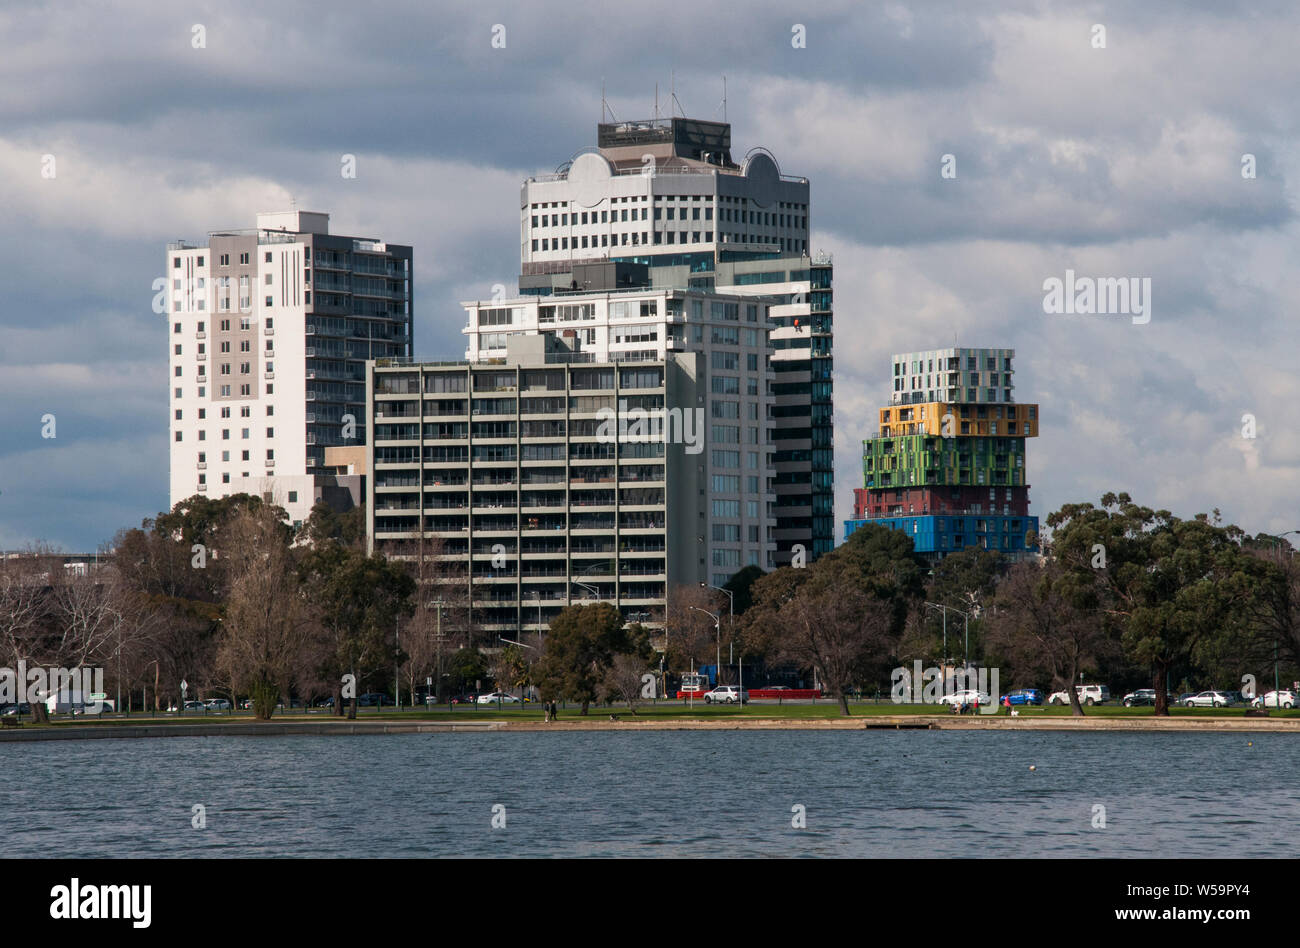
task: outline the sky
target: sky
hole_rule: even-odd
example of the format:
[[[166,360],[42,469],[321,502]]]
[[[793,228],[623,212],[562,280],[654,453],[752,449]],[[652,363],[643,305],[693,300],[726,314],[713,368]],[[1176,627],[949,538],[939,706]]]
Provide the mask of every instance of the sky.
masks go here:
[[[852,488],[862,486],[861,448],[891,390],[890,353],[953,346],[1015,348],[1015,400],[1040,403],[1041,433],[1027,448],[1033,514],[1127,490],[1139,503],[1186,517],[1216,509],[1249,532],[1300,529],[1300,403],[1297,230],[1300,7],[1280,2],[1095,3],[1003,0],[922,3],[656,1],[433,3],[180,2],[35,3],[5,0],[0,17],[0,551],[42,542],[85,553],[168,507],[168,332],[151,305],[168,241],[253,225],[256,212],[290,208],[329,212],[331,231],[413,245],[416,358],[463,359],[461,300],[486,297],[518,278],[518,189],[525,176],[549,172],[594,142],[603,93],[618,119],[652,117],[656,83],[664,111],[675,88],[680,115],[721,120],[724,81],[735,156],[762,145],[788,173],[811,179],[810,249],[834,254],[836,520],[852,516]],[[1044,312],[1045,281],[1077,277],[1150,279],[1150,317]],[[356,178],[342,177],[343,155],[356,155]]]

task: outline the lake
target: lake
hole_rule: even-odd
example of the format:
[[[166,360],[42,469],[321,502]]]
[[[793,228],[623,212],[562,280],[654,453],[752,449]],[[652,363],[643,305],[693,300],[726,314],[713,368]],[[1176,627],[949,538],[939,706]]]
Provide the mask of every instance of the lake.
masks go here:
[[[0,743],[0,823],[9,853],[38,857],[454,857],[474,856],[795,857],[1202,857],[1286,855],[1292,821],[1300,814],[1300,735],[1205,733],[1055,733],[939,731],[446,733],[384,736],[217,737]],[[195,829],[195,804],[204,807],[205,827]],[[801,806],[806,829],[791,825]]]

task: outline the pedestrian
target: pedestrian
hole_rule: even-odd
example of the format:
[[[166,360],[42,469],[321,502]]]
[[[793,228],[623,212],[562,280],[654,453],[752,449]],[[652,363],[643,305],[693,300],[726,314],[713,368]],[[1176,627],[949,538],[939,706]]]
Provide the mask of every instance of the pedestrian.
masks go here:
[[[1007,696],[1003,696],[1003,704],[1010,715],[1011,709],[1011,704],[1010,700],[1009,695],[1005,695]]]
[[[551,720],[551,708],[550,703],[544,703],[544,721],[549,723]]]

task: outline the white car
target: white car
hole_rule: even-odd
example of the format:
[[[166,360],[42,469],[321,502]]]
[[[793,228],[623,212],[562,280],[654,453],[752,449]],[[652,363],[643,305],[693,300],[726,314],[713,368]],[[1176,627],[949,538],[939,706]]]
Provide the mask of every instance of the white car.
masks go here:
[[[1296,694],[1288,689],[1281,691],[1270,691],[1261,696],[1255,697],[1251,703],[1254,708],[1269,707],[1289,709],[1296,705]]]
[[[953,706],[959,706],[963,704],[986,706],[992,704],[992,700],[989,694],[976,690],[967,689],[944,695],[939,700],[943,703]]]
[[[1217,691],[1205,691],[1187,698],[1183,703],[1185,707],[1226,707],[1234,702],[1225,692]]]
[[[1111,697],[1108,686],[1093,684],[1075,686],[1080,704],[1090,706],[1108,701]],[[1048,705],[1066,705],[1070,703],[1068,692],[1060,691],[1051,695],[1048,699]]]
[[[481,705],[488,705],[500,703],[505,704],[516,704],[521,703],[519,698],[510,694],[502,692],[495,692],[486,694],[479,695],[476,702]]]
[[[227,710],[231,709],[231,704],[228,699],[220,698],[209,698],[204,703],[209,710]]]
[[[733,704],[738,701],[746,705],[749,701],[749,690],[742,690],[736,685],[720,685],[704,695],[704,700],[706,704],[718,703]]]

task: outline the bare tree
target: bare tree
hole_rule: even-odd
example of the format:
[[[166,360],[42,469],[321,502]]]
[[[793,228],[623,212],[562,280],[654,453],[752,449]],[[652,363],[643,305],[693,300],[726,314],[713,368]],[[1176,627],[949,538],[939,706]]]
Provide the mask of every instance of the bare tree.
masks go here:
[[[671,588],[665,612],[667,633],[666,652],[669,666],[678,666],[684,671],[701,663],[708,664],[716,658],[717,634],[714,620],[707,612],[719,615],[725,623],[725,612],[718,612],[714,590],[696,585],[683,584]]]
[[[820,589],[805,587],[780,607],[777,617],[779,626],[778,655],[781,660],[815,669],[829,694],[838,698],[841,716],[850,715],[847,697],[850,689],[871,664],[880,660],[891,651],[894,619],[893,604],[858,589],[827,586]]]
[[[265,509],[254,511],[242,510],[233,517],[221,553],[226,558],[229,581],[226,616],[217,655],[217,668],[228,677],[234,687],[250,693],[256,718],[268,721],[281,695],[302,671],[311,645],[311,626],[285,528],[273,511]]]
[[[642,700],[642,691],[644,687],[644,676],[650,672],[646,659],[640,654],[622,653],[614,656],[609,668],[606,670],[598,691],[601,700],[608,702],[619,700],[626,702],[630,712],[635,716],[637,704]]]
[[[1084,715],[1074,685],[1081,669],[1117,651],[1117,646],[1105,633],[1100,614],[1077,607],[1066,582],[1067,570],[1059,560],[1047,559],[1042,562],[1026,561],[1014,565],[997,587],[995,595],[996,608],[988,621],[987,637],[989,646],[998,649],[1014,662],[1017,669],[1050,675],[1054,686],[1061,686],[1068,693],[1073,716]]]

